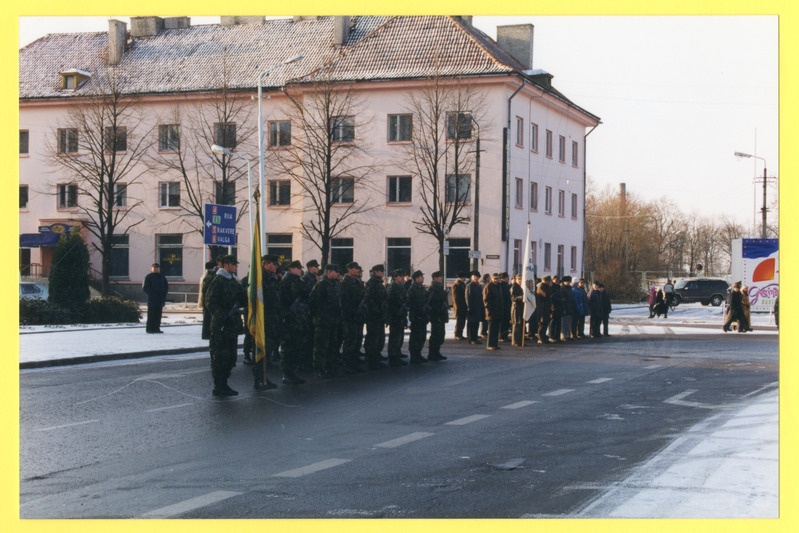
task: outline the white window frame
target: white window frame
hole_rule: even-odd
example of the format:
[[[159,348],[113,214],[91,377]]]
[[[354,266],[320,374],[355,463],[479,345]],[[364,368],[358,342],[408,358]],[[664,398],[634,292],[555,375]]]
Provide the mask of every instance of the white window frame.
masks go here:
[[[539,195],[539,187],[538,182],[530,181],[530,211],[538,211]]]
[[[355,182],[354,178],[345,176],[333,178],[331,185],[331,203],[334,205],[349,205],[355,203],[354,192],[354,188]]]
[[[291,204],[291,179],[276,179],[274,180],[268,180],[268,205],[271,207],[289,207]],[[288,189],[287,194],[285,189],[287,185]]]
[[[159,182],[159,208],[164,209],[176,208],[180,207],[180,182]],[[172,202],[176,199],[175,203]]]
[[[523,209],[524,189],[524,183],[523,179],[519,178],[515,178],[515,208],[519,209]]]
[[[180,128],[178,124],[160,124],[158,131],[158,148],[159,152],[177,152],[180,148]]]
[[[552,213],[553,191],[551,186],[545,186],[545,203],[544,210],[545,214],[549,215],[553,214]]]
[[[79,193],[77,184],[71,183],[57,184],[57,207],[59,210],[74,209],[78,207],[78,199]]]
[[[391,143],[408,142],[412,141],[413,135],[413,114],[388,114],[387,125],[388,129],[387,134],[387,142]]]
[[[546,130],[546,157],[552,160],[553,154],[553,132],[550,130]]]
[[[331,127],[331,140],[335,143],[355,143],[355,122],[353,116],[337,116],[332,118]]]
[[[520,147],[524,147],[524,120],[521,116],[516,116],[516,146]]]
[[[571,217],[573,220],[577,220],[578,216],[578,196],[576,193],[572,193],[571,196]]]
[[[412,203],[412,176],[398,175],[396,176],[387,176],[387,204],[392,205],[400,204],[401,205],[408,205]],[[401,192],[404,187],[402,185],[407,185],[408,200],[400,200]]]
[[[558,190],[558,216],[562,218],[565,217],[565,190]]]
[[[559,162],[565,164],[566,160],[565,149],[566,151],[566,140],[565,136],[561,135],[559,137]]]
[[[576,168],[579,166],[579,146],[577,141],[572,141],[572,166]]]
[[[276,120],[268,122],[269,136],[269,146],[273,148],[282,148],[291,146],[292,142],[291,120]]]
[[[532,152],[538,153],[539,149],[538,134],[538,124],[531,122],[530,127],[530,148]]]

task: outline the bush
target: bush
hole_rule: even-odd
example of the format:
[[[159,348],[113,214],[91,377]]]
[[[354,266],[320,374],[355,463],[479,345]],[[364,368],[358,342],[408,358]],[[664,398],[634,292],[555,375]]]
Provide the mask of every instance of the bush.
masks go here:
[[[20,299],[20,325],[52,325],[75,324],[126,323],[139,322],[141,315],[136,302],[115,297],[101,297],[92,299],[80,306],[76,306],[68,309],[40,299]]]
[[[20,299],[20,310],[19,317],[20,325],[51,325],[75,323],[74,312],[51,303],[49,301],[40,299]]]
[[[122,323],[139,322],[141,315],[137,303],[131,300],[125,300],[118,297],[96,297],[89,300],[84,310],[84,314],[82,318],[82,323],[94,324],[99,323]]]

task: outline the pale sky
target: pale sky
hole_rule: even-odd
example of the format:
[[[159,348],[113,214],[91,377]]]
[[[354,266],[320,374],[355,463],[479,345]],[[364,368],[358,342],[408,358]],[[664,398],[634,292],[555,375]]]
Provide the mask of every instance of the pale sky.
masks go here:
[[[615,189],[624,181],[628,192],[645,200],[670,199],[687,215],[730,216],[745,224],[760,223],[762,185],[753,185],[753,178],[763,176],[763,160],[735,158],[734,152],[750,153],[765,159],[769,177],[779,177],[778,142],[778,18],[774,16],[565,16],[495,17],[475,16],[473,23],[492,37],[496,37],[496,25],[530,23],[535,26],[533,68],[542,68],[554,76],[553,85],[579,106],[600,117],[603,123],[588,137],[587,174],[601,189],[608,185]],[[20,47],[50,32],[107,31],[107,17],[20,17]],[[218,17],[192,17],[192,24],[218,23]],[[768,188],[769,203],[775,198],[778,189],[773,185]],[[775,220],[777,212],[769,212],[769,221]]]

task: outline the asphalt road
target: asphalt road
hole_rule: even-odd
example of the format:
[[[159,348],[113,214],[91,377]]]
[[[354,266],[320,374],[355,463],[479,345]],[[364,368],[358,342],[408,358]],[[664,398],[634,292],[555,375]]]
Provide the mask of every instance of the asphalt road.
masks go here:
[[[236,366],[230,384],[242,393],[235,399],[214,400],[206,353],[25,371],[20,372],[20,517],[25,518],[459,518],[570,517],[700,420],[778,381],[777,336],[726,335],[698,330],[696,335],[623,336],[521,350],[506,347],[498,353],[449,341],[443,347],[448,361],[381,371],[253,394],[249,367]]]

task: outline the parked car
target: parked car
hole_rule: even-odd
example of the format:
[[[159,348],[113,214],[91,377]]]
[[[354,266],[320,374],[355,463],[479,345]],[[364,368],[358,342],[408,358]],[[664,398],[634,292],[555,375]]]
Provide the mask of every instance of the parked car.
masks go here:
[[[21,299],[39,299],[48,300],[48,288],[40,283],[32,282],[19,282],[19,295]]]
[[[699,302],[703,305],[712,305],[717,307],[724,303],[729,285],[726,281],[719,279],[696,278],[678,280],[674,287],[674,304],[678,305],[683,302],[690,303],[695,302]]]

